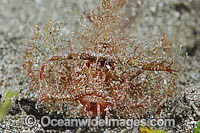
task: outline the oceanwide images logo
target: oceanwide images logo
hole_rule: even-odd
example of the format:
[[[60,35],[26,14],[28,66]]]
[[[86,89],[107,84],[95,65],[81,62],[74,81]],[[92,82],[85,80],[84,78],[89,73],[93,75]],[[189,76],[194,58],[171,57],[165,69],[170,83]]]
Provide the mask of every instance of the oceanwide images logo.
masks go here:
[[[39,120],[38,120],[32,115],[30,115],[25,118],[25,123],[28,127],[33,128],[37,124],[41,124],[42,127],[50,127],[48,126],[55,127],[98,127],[125,127],[128,129],[132,129],[135,127],[141,126],[156,127],[154,126],[163,127],[175,127],[175,120],[173,119],[110,119],[107,117],[104,118],[106,119],[101,119],[98,117],[97,117],[94,119],[56,119],[52,119],[48,116],[44,116]]]

